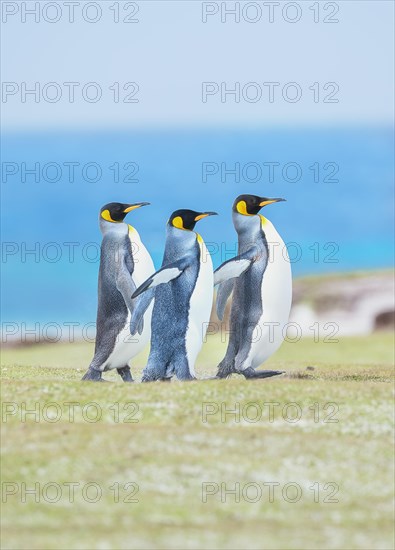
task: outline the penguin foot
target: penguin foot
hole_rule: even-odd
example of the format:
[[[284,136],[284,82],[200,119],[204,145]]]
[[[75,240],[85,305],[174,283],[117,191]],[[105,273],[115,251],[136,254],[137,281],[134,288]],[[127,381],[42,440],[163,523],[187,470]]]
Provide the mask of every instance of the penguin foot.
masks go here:
[[[102,372],[98,370],[91,368],[90,367],[81,380],[86,381],[105,382],[106,381],[102,379]]]
[[[124,367],[118,368],[117,369],[118,374],[119,374],[124,382],[129,382],[127,383],[134,382],[131,373],[129,365]]]
[[[254,368],[250,367],[246,369],[239,373],[244,375],[246,379],[259,379],[266,378],[282,374],[286,371],[259,370],[255,370]]]
[[[237,372],[234,368],[233,365],[225,364],[226,365],[220,364],[218,367],[218,371],[215,378],[218,379],[223,379],[228,378],[233,374]]]
[[[141,380],[142,383],[145,383],[154,382],[158,380],[159,379],[148,375],[144,375],[144,373]]]

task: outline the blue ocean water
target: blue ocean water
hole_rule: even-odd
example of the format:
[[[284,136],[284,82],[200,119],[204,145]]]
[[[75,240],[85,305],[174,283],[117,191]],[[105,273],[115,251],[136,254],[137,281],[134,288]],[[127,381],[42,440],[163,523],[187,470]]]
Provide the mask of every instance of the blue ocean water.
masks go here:
[[[98,250],[100,239],[97,218],[99,208],[107,202],[149,201],[153,205],[129,214],[127,221],[136,227],[159,267],[163,251],[166,219],[177,208],[218,211],[219,215],[200,222],[197,228],[209,245],[215,266],[234,254],[236,240],[229,211],[236,195],[246,193],[286,198],[287,202],[266,207],[265,214],[276,226],[290,248],[295,276],[307,274],[389,267],[393,264],[393,135],[390,127],[333,128],[321,129],[197,129],[143,130],[130,132],[18,133],[4,135],[2,150],[2,322],[28,323],[65,322],[86,322],[95,320],[97,273],[99,265]]]

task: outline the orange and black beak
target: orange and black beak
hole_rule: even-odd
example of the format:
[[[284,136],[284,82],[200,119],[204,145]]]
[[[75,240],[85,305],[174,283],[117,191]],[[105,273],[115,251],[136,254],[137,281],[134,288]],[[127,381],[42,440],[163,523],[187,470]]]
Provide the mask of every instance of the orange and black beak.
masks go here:
[[[273,203],[286,201],[286,199],[282,198],[273,198],[261,197],[261,201],[259,204],[260,207],[263,207]]]
[[[150,205],[150,203],[148,202],[139,202],[141,203],[137,203],[125,205],[126,207],[123,211],[124,214],[126,214],[134,210],[143,206]]]
[[[219,215],[215,212],[201,212],[203,213],[199,213],[195,218],[195,220],[196,222],[206,217],[214,215]]]

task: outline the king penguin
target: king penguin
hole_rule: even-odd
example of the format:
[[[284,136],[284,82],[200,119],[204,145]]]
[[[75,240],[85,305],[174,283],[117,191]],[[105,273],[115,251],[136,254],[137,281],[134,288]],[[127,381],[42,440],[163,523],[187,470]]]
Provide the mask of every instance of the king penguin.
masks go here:
[[[264,378],[283,373],[279,371],[255,370],[277,350],[283,341],[284,328],[288,321],[292,298],[292,279],[290,263],[286,246],[272,223],[259,213],[262,207],[285,200],[280,198],[269,198],[252,195],[240,195],[235,200],[232,211],[233,223],[238,235],[238,256],[224,263],[214,272],[214,284],[219,285],[216,304],[217,314],[222,321],[227,300],[233,291],[233,297],[230,316],[230,337],[225,357],[218,366],[217,378],[225,378],[234,373],[242,374],[247,378]]]
[[[145,202],[131,204],[109,203],[102,207],[99,214],[99,224],[103,237],[102,241],[98,285],[98,306],[96,328],[96,339],[94,356],[88,370],[82,380],[102,381],[102,372],[115,368],[125,382],[133,382],[128,362],[143,349],[149,341],[152,307],[148,307],[140,321],[139,330],[139,335],[132,338],[130,332],[130,324],[131,316],[136,304],[130,297],[136,289],[154,271],[154,265],[150,255],[141,241],[139,234],[135,228],[123,222],[127,214],[133,210],[149,204]]]
[[[201,236],[193,231],[197,221],[217,213],[213,212],[198,212],[184,209],[173,212],[167,224],[167,236],[163,261],[161,269],[149,277],[133,294],[133,299],[145,292],[148,296],[146,301],[137,306],[131,325],[132,334],[136,332],[140,317],[151,298],[155,296],[151,327],[152,331],[150,356],[143,373],[142,381],[169,380],[174,374],[180,380],[190,380],[195,379],[194,365],[205,336],[210,317],[213,297],[213,269],[211,257]]]

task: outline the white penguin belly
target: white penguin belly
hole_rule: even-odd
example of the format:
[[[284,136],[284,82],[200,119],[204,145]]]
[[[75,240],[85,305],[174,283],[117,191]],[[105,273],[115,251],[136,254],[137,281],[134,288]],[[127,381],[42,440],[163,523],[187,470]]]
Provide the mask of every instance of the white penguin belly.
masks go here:
[[[151,332],[151,321],[153,306],[153,300],[144,315],[144,327],[141,336],[137,332],[133,337],[130,332],[130,325],[131,315],[129,310],[125,325],[117,336],[114,348],[105,364],[107,369],[119,368],[128,364],[128,361],[134,357],[143,350],[150,340]],[[137,288],[149,277],[156,271],[151,257],[141,240],[137,231],[129,225],[129,237],[131,242],[134,264],[134,269],[132,278]]]
[[[206,333],[211,313],[213,298],[213,283],[214,281],[212,259],[201,237],[197,237],[201,249],[200,266],[198,277],[190,301],[190,306],[188,320],[188,326],[186,336],[186,349],[190,373],[195,374],[194,367],[197,356],[201,349]]]
[[[134,262],[134,266],[133,279],[137,287],[140,286],[149,277],[155,272],[155,268],[151,256],[142,242],[138,233],[135,229],[129,226],[129,236],[131,244]]]
[[[263,278],[261,289],[262,305],[262,314],[254,331],[253,342],[247,360],[244,365],[245,369],[250,366],[256,368],[269,358],[280,346],[284,339],[292,302],[292,280],[291,267],[286,246],[272,224],[266,219],[264,229],[269,246],[269,252],[271,256]]]

